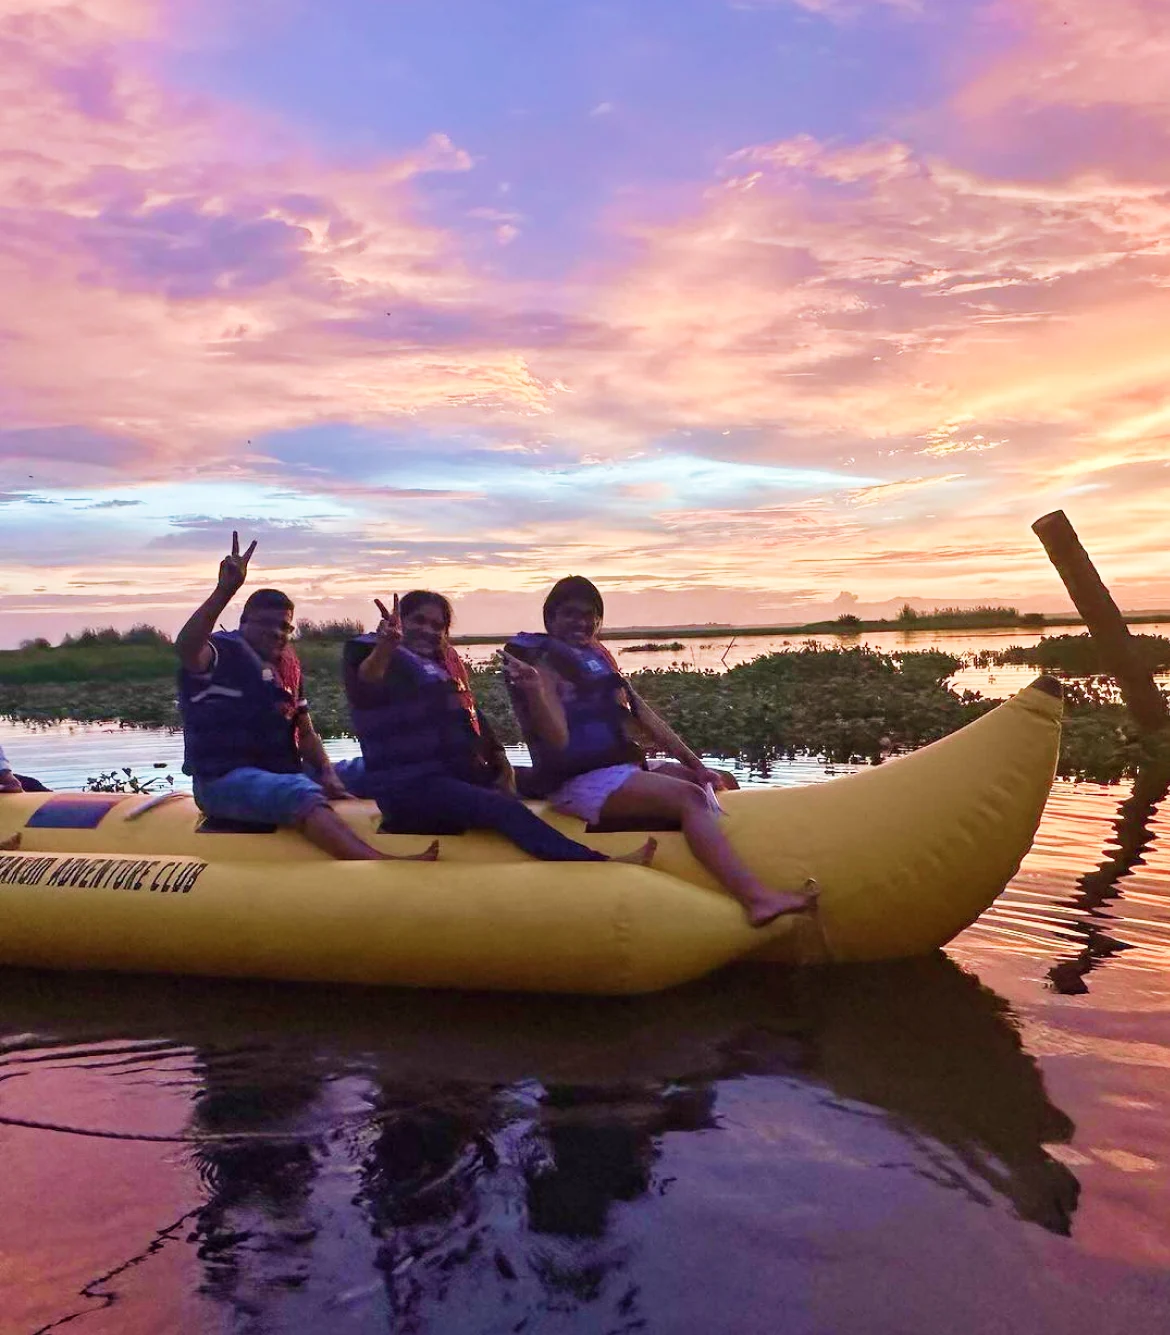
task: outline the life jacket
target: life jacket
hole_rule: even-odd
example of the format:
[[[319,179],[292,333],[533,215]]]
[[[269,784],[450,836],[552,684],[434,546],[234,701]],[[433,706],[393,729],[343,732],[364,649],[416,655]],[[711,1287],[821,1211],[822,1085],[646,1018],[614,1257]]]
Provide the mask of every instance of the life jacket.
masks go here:
[[[644,765],[645,751],[629,736],[628,727],[635,714],[634,705],[622,702],[625,681],[609,653],[599,646],[577,648],[549,635],[523,633],[512,638],[504,650],[525,662],[546,664],[560,677],[559,695],[568,728],[568,744],[560,750],[532,736],[526,737],[535,770],[525,786],[535,794],[546,795],[569,779],[586,772],[620,764]]]
[[[179,705],[184,730],[184,773],[203,780],[213,780],[239,767],[253,767],[277,773],[296,773],[302,768],[296,737],[296,718],[302,705],[282,683],[274,665],[264,662],[237,632],[215,632],[209,637],[216,650],[216,659],[210,675],[193,674],[181,668],[178,675]]]
[[[383,681],[368,684],[357,677],[357,667],[377,641],[372,633],[351,639],[346,650],[346,688],[354,730],[360,744],[367,773],[373,778],[383,774],[399,781],[443,775],[477,783],[490,783],[492,775],[482,753],[478,719],[461,659],[457,671],[449,659],[441,664],[398,646]]]

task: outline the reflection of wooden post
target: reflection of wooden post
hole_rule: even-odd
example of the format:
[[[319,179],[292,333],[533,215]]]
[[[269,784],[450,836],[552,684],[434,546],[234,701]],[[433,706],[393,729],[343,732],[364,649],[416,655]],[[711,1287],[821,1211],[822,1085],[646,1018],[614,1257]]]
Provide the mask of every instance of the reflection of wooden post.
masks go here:
[[[1101,961],[1131,947],[1104,932],[1094,911],[1123,894],[1122,882],[1139,865],[1155,838],[1153,823],[1155,813],[1170,791],[1170,766],[1156,761],[1138,768],[1131,794],[1119,806],[1110,842],[1117,847],[1095,870],[1082,876],[1078,882],[1079,892],[1071,903],[1076,909],[1086,911],[1086,916],[1073,924],[1075,930],[1085,935],[1085,945],[1071,958],[1060,960],[1049,969],[1048,976],[1057,992],[1068,995],[1085,994],[1089,989],[1083,978]]]
[[[1117,682],[1129,711],[1140,728],[1149,731],[1165,727],[1170,720],[1164,700],[1150,672],[1139,660],[1126,623],[1063,511],[1055,511],[1039,519],[1032,525],[1099,649],[1104,667]]]

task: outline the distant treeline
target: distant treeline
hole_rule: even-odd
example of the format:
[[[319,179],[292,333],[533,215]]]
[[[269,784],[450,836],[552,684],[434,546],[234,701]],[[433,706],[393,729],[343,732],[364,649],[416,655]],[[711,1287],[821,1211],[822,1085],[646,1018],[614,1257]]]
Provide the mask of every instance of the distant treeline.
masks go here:
[[[801,627],[803,631],[819,630],[846,634],[889,627],[912,630],[1019,628],[1044,628],[1048,623],[1044,613],[1021,613],[1017,607],[997,605],[981,605],[971,608],[937,607],[928,612],[918,610],[908,603],[904,603],[896,618],[883,620],[865,620],[852,614],[843,614],[831,622],[814,623]]]
[[[156,627],[143,624],[122,632],[110,627],[97,629],[87,628],[78,635],[66,635],[56,648],[44,637],[23,641],[19,649],[0,651],[0,683],[12,683],[111,681],[137,682],[162,677],[173,678],[176,664],[172,639]]]
[[[343,642],[365,633],[365,626],[357,619],[327,619],[322,621],[302,620],[297,623],[297,638],[302,641]]]
[[[174,640],[166,632],[148,623],[139,623],[124,632],[112,627],[87,627],[76,635],[66,633],[56,648],[71,649],[124,645],[171,648]],[[365,628],[361,622],[353,619],[328,619],[323,621],[303,620],[297,623],[297,637],[301,640],[324,641],[343,641],[364,633]],[[36,637],[20,641],[19,651],[51,650],[55,647],[46,637]]]
[[[140,623],[123,632],[112,627],[86,628],[75,636],[67,633],[59,643],[59,648],[81,648],[118,645],[145,645],[170,647],[173,642],[170,636],[158,628],[148,623]],[[21,641],[20,651],[39,650],[49,650],[53,648],[51,642],[42,636]]]

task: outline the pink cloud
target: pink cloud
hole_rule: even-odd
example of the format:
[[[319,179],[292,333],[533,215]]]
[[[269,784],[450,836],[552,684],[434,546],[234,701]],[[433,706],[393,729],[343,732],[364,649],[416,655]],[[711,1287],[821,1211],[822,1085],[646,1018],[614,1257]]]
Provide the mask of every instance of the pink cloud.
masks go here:
[[[950,119],[929,153],[904,134],[833,146],[805,136],[745,147],[727,157],[722,175],[663,221],[623,218],[621,260],[560,287],[484,277],[464,257],[458,238],[421,218],[422,177],[468,170],[468,154],[440,134],[396,157],[338,162],[259,113],[173,91],[152,70],[139,45],[167,39],[170,7],[144,0],[94,0],[81,6],[0,0],[0,391],[2,492],[117,477],[272,476],[272,460],[250,438],[303,424],[412,422],[509,428],[498,449],[534,452],[546,438],[607,458],[649,449],[669,434],[707,452],[841,471],[841,488],[789,505],[668,511],[669,489],[649,481],[620,486],[621,517],[500,519],[473,544],[442,545],[425,500],[480,504],[478,491],[320,487],[355,507],[344,573],[326,538],[307,530],[272,557],[276,578],[354,597],[374,573],[398,581],[436,564],[455,591],[484,588],[484,564],[510,598],[571,564],[645,592],[681,585],[754,590],[848,578],[865,596],[917,591],[947,600],[964,571],[978,569],[981,592],[1011,598],[1051,582],[1037,546],[1001,537],[1092,486],[1091,519],[1077,522],[1126,588],[1170,587],[1163,532],[1170,484],[1170,344],[1163,315],[1170,272],[1170,189],[1160,160],[1039,169],[1009,178],[962,156],[963,126],[1013,127],[1019,107],[1165,116],[1167,45],[1153,1],[1028,0],[989,12],[994,23],[1016,25],[1016,45],[975,74],[944,110]],[[204,578],[195,533],[160,552],[159,591],[124,595],[142,605],[192,595]],[[471,219],[507,245],[522,218],[486,208]],[[380,545],[378,503],[422,501]],[[8,571],[14,596],[31,597],[45,570]],[[74,554],[60,557],[60,577],[84,580],[93,570]],[[138,559],[111,562],[111,590]],[[847,469],[883,480],[850,488]]]
[[[0,333],[7,348],[0,389],[9,425],[32,428],[74,424],[127,441],[126,458],[139,470],[153,457],[160,472],[264,430],[343,416],[357,422],[469,404],[524,413],[541,410],[547,393],[510,348],[420,352],[408,338],[355,339],[351,322],[380,320],[404,303],[444,311],[485,295],[441,232],[416,217],[415,184],[422,173],[467,170],[468,156],[439,134],[402,157],[340,165],[325,160],[279,127],[234,107],[174,93],[158,82],[126,43],[159,34],[164,7],[129,0],[77,7],[2,0],[0,19],[3,82],[0,100]]]
[[[1011,50],[970,82],[958,99],[959,108],[969,114],[984,114],[1016,104],[1037,106],[1092,107],[1113,106],[1138,109],[1162,119],[1170,113],[1170,37],[1163,0],[1110,0],[1106,5],[1093,0],[997,0],[987,8],[986,22],[1016,34]]]

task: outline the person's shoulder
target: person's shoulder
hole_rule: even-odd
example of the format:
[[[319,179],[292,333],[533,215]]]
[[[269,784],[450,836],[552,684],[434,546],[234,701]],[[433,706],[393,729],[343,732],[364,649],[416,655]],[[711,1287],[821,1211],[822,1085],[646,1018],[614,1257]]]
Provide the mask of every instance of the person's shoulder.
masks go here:
[[[215,630],[208,637],[207,644],[211,648],[213,656],[212,662],[213,666],[222,656],[235,657],[242,657],[246,652],[240,631]]]
[[[602,659],[612,670],[616,674],[621,675],[621,671],[616,659],[612,653],[604,644],[599,641],[594,641],[591,647],[598,657]]]
[[[505,652],[525,662],[534,664],[547,655],[551,638],[545,633],[521,632],[512,636],[504,646]]]

